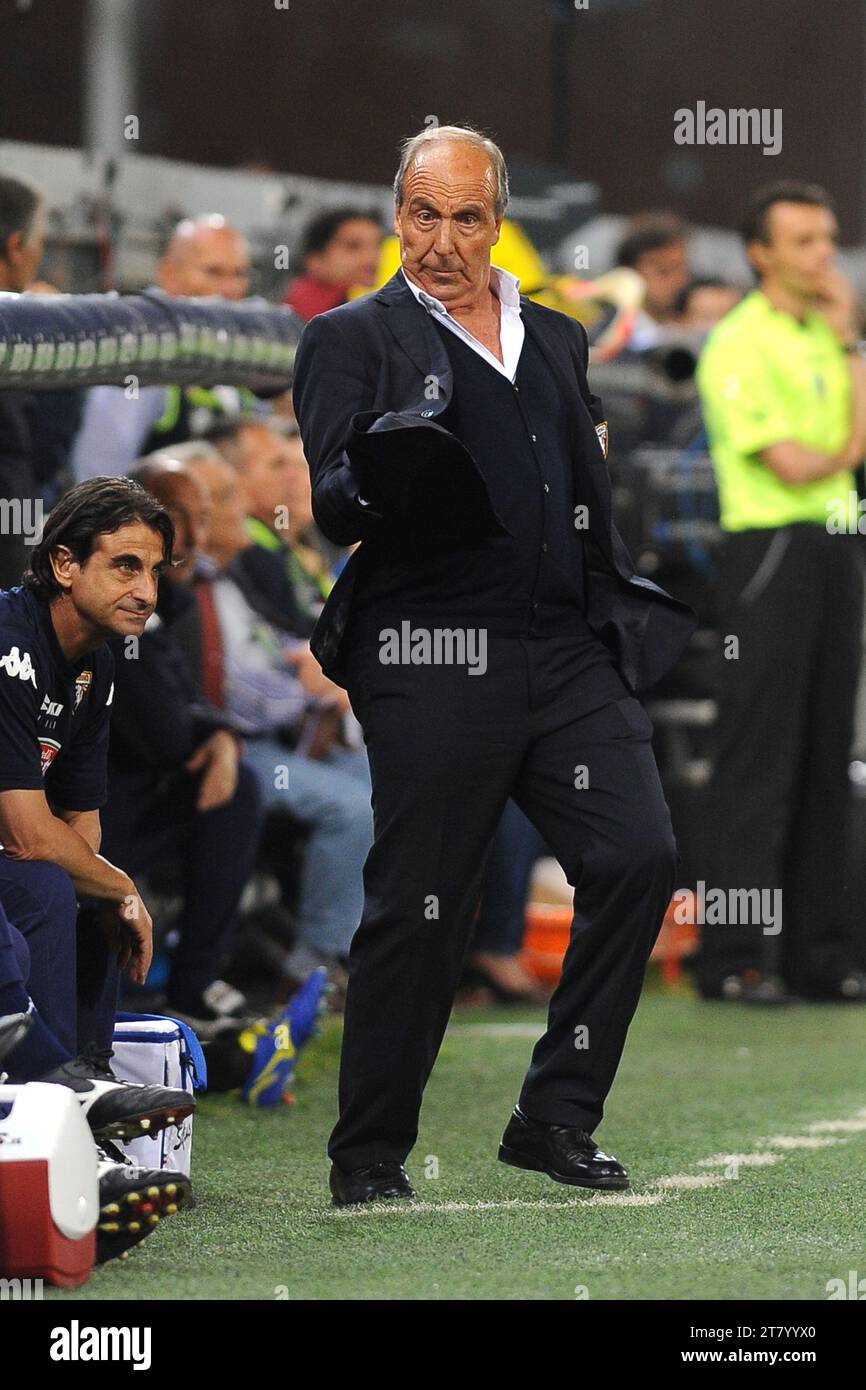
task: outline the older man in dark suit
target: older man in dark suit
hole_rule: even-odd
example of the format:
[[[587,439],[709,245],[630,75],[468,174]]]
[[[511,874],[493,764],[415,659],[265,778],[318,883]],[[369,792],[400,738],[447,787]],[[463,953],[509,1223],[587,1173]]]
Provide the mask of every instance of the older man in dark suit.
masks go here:
[[[509,795],[522,807],[557,855],[575,889],[573,930],[563,974],[498,1154],[503,1161],[582,1187],[627,1188],[626,1170],[592,1140],[617,1068],[649,956],[673,888],[677,851],[651,747],[652,726],[637,696],[672,666],[694,630],[692,611],[638,576],[612,522],[602,409],[587,385],[588,343],[581,324],[520,297],[516,278],[490,264],[509,194],[505,163],[494,143],[467,127],[438,127],[406,141],[395,183],[395,229],[400,236],[402,268],[379,292],[316,317],[304,331],[296,362],[295,407],[311,470],[315,519],[326,536],[342,545],[362,540],[335,586],[312,641],[325,671],[347,688],[363,729],[372,771],[375,842],[365,866],[365,910],[352,946],[340,1083],[340,1115],[329,1144],[332,1195],[336,1204],[414,1196],[403,1165],[417,1137],[422,1094],[444,1034],[473,919],[488,848]]]

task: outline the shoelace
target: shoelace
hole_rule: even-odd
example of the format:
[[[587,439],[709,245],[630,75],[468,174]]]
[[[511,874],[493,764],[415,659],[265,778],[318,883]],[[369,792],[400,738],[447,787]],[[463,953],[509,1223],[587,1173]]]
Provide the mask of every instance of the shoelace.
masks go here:
[[[402,1176],[402,1165],[394,1161],[384,1161],[367,1166],[361,1171],[373,1177]]]
[[[569,1153],[574,1152],[582,1155],[601,1156],[601,1152],[595,1142],[587,1132],[575,1128],[563,1127],[556,1127],[556,1132],[569,1146]]]
[[[113,1163],[121,1164],[127,1167],[134,1166],[130,1157],[126,1154],[114,1143],[111,1140],[103,1139],[96,1145],[99,1156],[104,1160]]]

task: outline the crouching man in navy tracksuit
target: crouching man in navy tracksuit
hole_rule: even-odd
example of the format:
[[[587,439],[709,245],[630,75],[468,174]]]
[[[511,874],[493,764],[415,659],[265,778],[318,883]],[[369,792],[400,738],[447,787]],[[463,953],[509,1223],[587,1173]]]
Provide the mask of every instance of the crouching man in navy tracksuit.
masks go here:
[[[155,1131],[188,1115],[194,1106],[186,1092],[117,1083],[109,1067],[119,968],[127,963],[132,979],[145,981],[152,956],[152,922],[131,878],[100,855],[100,807],[106,801],[106,758],[113,689],[113,659],[104,642],[113,636],[137,640],[155,606],[159,574],[171,563],[174,534],[171,519],[159,503],[128,479],[96,478],[70,490],[52,510],[21,586],[0,593],[0,1020],[22,1017],[17,1043],[4,1056],[3,1067],[13,1082],[41,1080],[73,1089],[101,1147],[100,1188],[103,1217],[100,1242],[102,1258],[119,1253],[153,1227],[139,1209],[144,1189],[152,1206],[146,1217],[177,1207],[190,1190],[177,1174],[147,1173],[123,1161],[109,1141]],[[88,897],[92,905],[78,916],[78,897]]]

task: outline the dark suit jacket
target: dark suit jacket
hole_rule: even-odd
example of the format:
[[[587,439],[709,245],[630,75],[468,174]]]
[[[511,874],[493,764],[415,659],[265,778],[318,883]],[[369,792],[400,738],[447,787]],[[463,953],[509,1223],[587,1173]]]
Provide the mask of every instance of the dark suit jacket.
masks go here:
[[[295,361],[293,387],[294,405],[311,473],[314,518],[325,536],[342,546],[374,536],[383,523],[358,502],[359,483],[350,458],[353,430],[366,429],[376,414],[401,417],[381,422],[403,428],[409,447],[413,430],[425,430],[427,439],[443,430],[430,427],[451,399],[454,383],[449,357],[423,306],[415,299],[399,271],[379,291],[315,317],[303,330]],[[587,383],[588,339],[579,321],[520,296],[525,332],[532,334],[558,384],[571,420],[575,504],[587,506],[589,528],[582,532],[586,553],[586,616],[591,627],[611,650],[627,687],[638,695],[656,683],[679,658],[698,622],[692,610],[647,579],[639,576],[612,519],[610,479],[595,427],[603,418],[600,402]],[[338,684],[345,685],[345,637],[360,556],[360,546],[345,565],[314,630],[311,645],[325,673]]]

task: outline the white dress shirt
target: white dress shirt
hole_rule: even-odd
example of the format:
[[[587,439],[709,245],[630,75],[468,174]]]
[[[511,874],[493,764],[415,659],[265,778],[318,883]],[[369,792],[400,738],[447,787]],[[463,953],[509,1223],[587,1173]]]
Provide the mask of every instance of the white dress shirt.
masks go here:
[[[490,365],[513,382],[515,377],[524,340],[525,331],[519,303],[519,279],[509,272],[491,264],[489,284],[501,303],[500,341],[503,363],[450,314],[442,302],[428,294],[412,281],[401,267],[404,279],[415,297],[427,311],[458,336]]]

